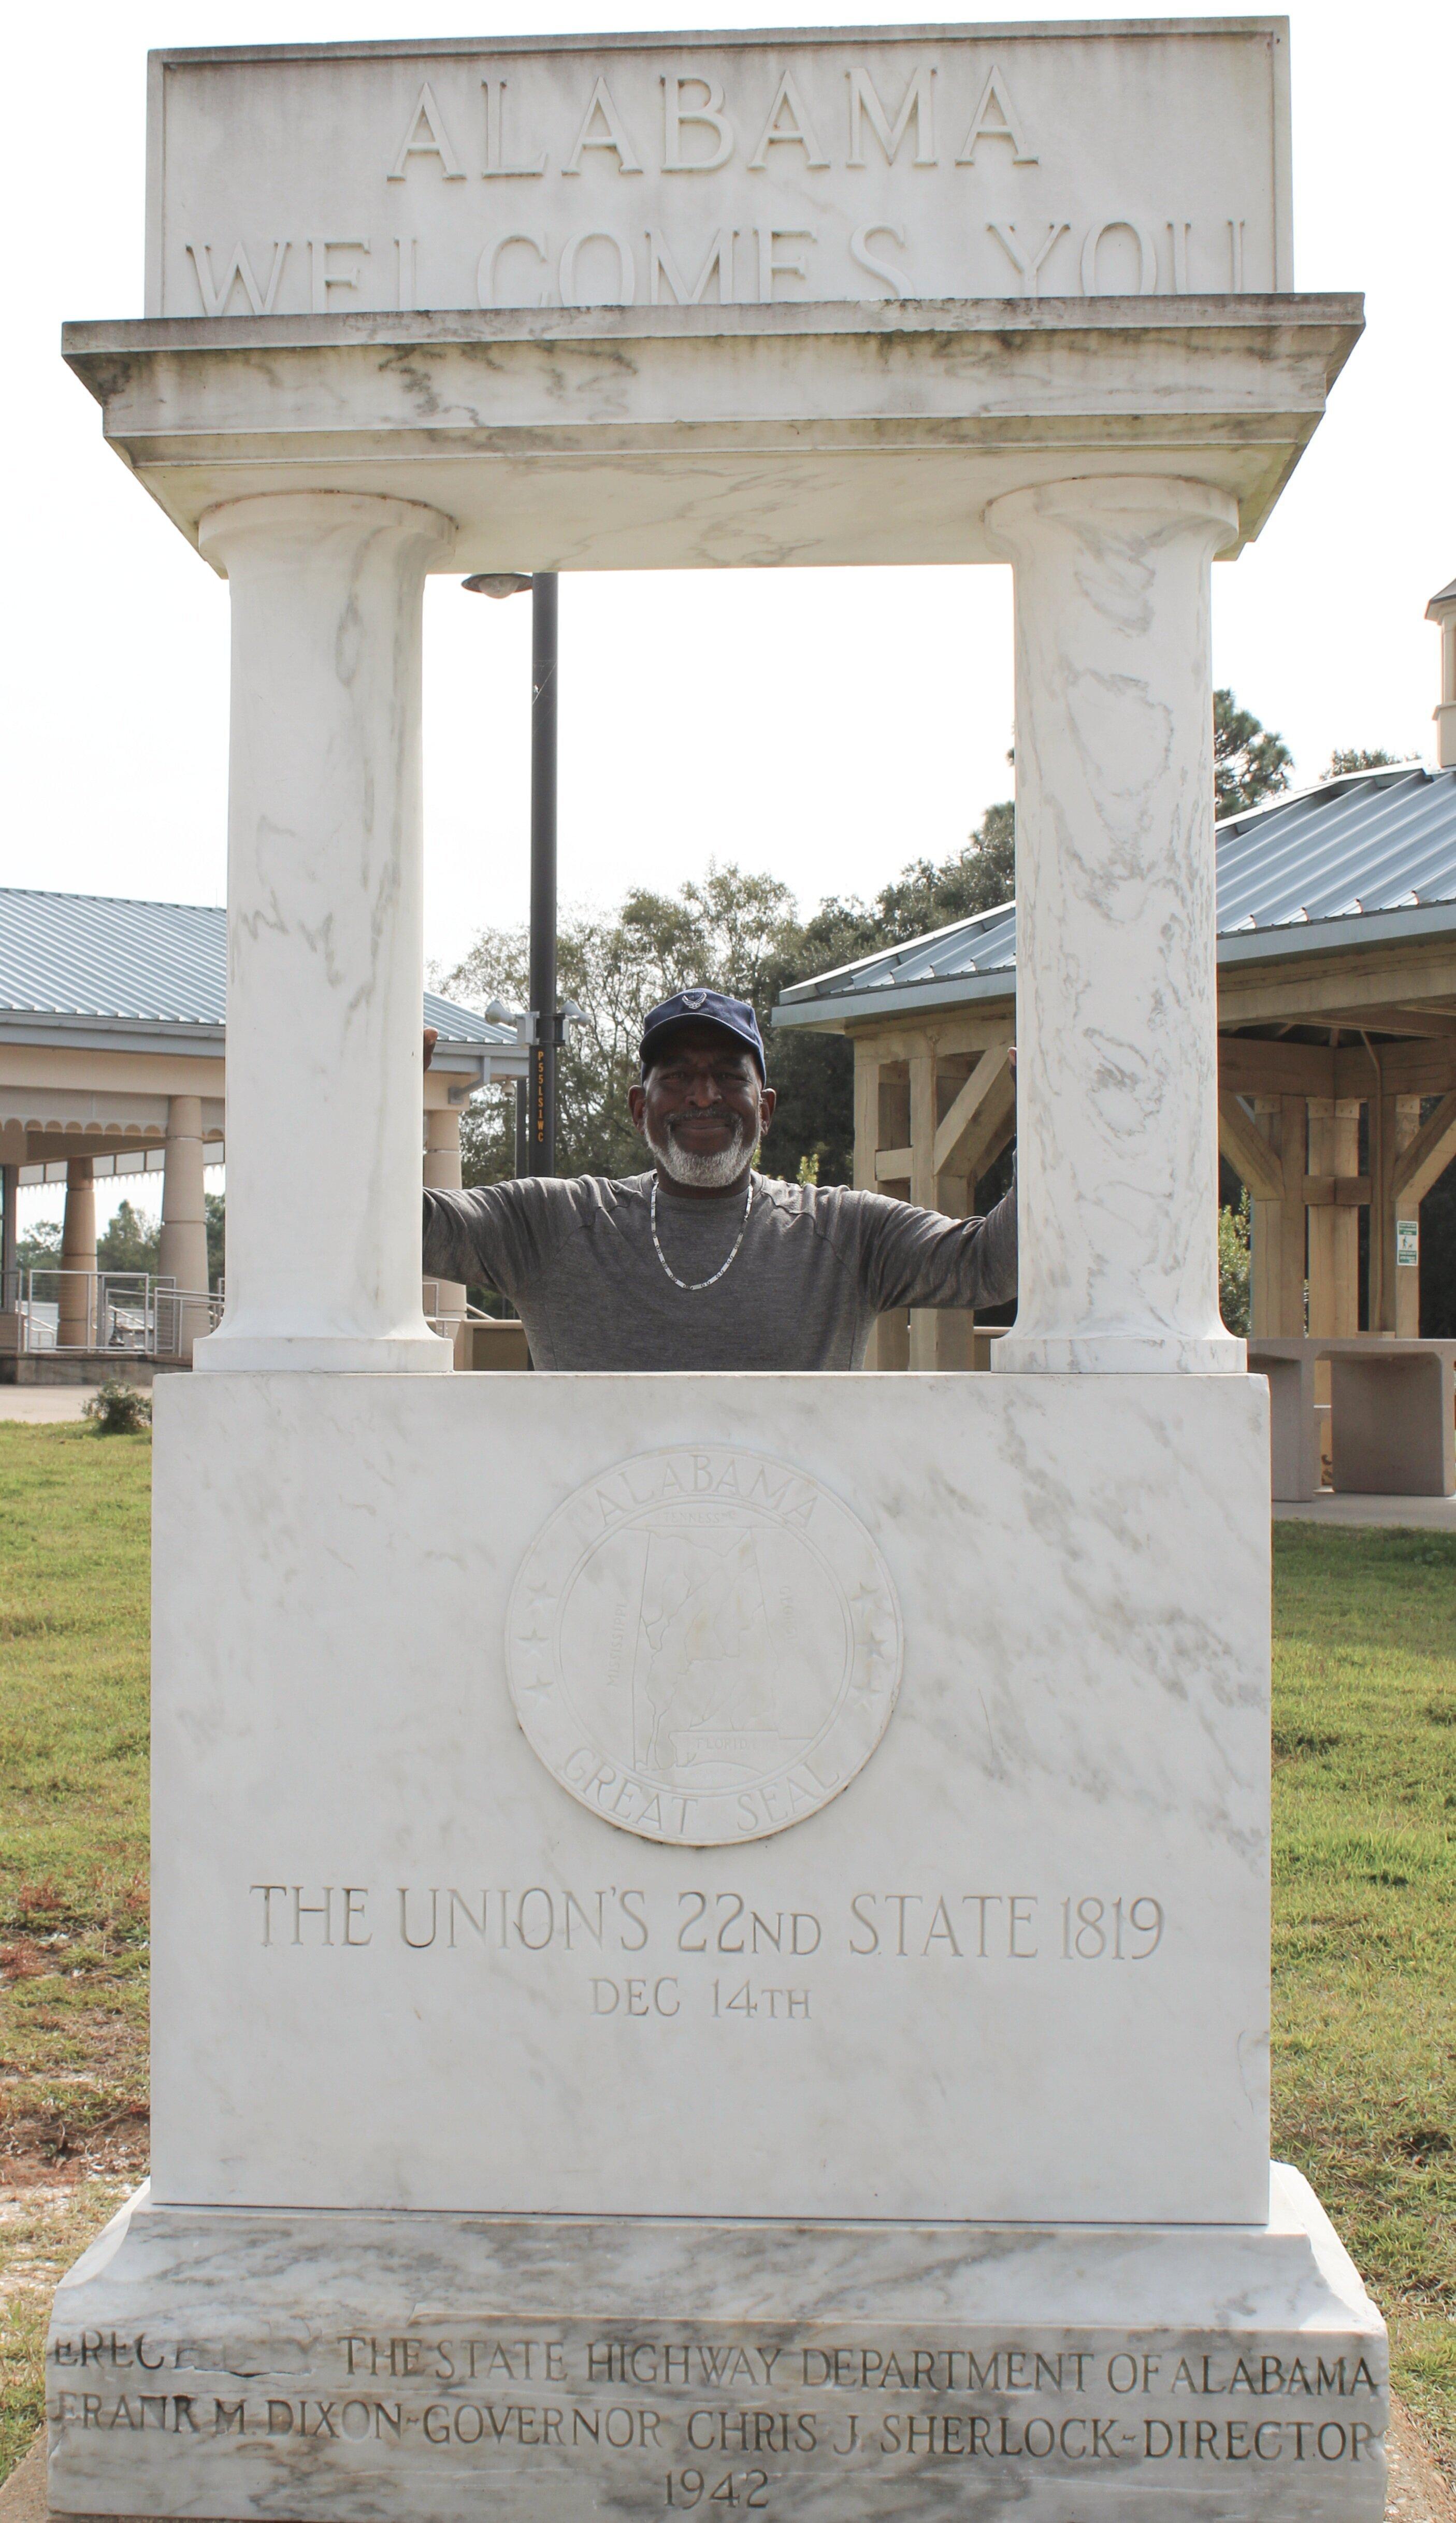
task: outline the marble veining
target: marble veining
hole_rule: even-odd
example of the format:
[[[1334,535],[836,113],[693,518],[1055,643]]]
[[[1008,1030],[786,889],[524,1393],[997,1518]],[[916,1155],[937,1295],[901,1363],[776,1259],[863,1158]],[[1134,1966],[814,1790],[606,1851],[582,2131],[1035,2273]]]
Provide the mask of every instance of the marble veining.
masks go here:
[[[1236,508],[1222,493],[1199,483],[1126,477],[1062,483],[998,500],[987,523],[1015,568],[1018,967],[1020,1288],[1015,1330],[997,1349],[998,1371],[1131,1368],[1240,1373],[1245,1353],[1219,1321],[1214,1237],[1202,1228],[1217,1208],[1216,1037],[1208,576],[1213,553],[1237,538]]]
[[[1267,2177],[1267,1439],[1260,1382],[1208,1377],[364,1378],[277,1374],[177,1379],[159,1395],[157,1438],[155,2191],[168,2203],[794,2215],[1249,2217]],[[505,1671],[511,1592],[569,1500],[661,1448],[702,1458],[706,1510],[724,1461],[766,1456],[839,1502],[869,1536],[899,1604],[905,1643],[900,1694],[871,1757],[824,1805],[765,1837],[750,1799],[730,1843],[704,1848],[634,1836],[635,1790],[610,1747],[562,1785],[523,1736]],[[610,1690],[613,1606],[605,1605],[600,1690]]]
[[[1303,2178],[1275,2166],[1262,2216],[1243,2226],[1078,2226],[477,2217],[156,2208],[143,2192],[123,2210],[58,2289],[46,2361],[52,2510],[463,2523],[485,2510],[507,2519],[652,2513],[729,2479],[735,2499],[817,2518],[1025,2514],[1040,2523],[1121,2523],[1135,2504],[1181,2523],[1378,2523],[1384,2508],[1386,2366],[1381,2319]]]

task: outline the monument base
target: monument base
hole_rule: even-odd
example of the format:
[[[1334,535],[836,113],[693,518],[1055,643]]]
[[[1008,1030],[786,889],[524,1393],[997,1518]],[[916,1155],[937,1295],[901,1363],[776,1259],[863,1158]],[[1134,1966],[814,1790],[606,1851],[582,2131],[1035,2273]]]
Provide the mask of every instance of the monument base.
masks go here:
[[[62,2514],[288,2518],[293,2523],[572,2523],[724,2508],[801,2518],[1018,2517],[1018,2523],[1379,2523],[1386,2501],[1386,2348],[1382,2320],[1306,2181],[1276,2166],[1267,2225],[1001,2224],[608,2218],[159,2207],[138,2193],[57,2290],[48,2353],[51,2511]]]

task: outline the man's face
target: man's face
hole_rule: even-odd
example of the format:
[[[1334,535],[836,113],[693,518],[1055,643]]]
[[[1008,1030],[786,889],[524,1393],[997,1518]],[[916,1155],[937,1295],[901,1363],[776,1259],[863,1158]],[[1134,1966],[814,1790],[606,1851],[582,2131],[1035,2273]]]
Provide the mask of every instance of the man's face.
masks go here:
[[[675,1029],[659,1049],[644,1081],[629,1090],[633,1120],[667,1172],[683,1186],[703,1190],[725,1189],[742,1174],[770,1122],[776,1098],[763,1082],[751,1053],[727,1032],[713,1025],[686,1023]]]

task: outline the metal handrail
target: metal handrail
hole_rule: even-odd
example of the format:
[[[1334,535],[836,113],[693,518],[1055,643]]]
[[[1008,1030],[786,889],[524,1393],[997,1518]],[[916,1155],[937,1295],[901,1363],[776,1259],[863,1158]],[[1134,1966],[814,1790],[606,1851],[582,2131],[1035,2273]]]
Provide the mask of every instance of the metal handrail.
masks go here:
[[[128,1270],[90,1272],[55,1265],[35,1265],[18,1273],[19,1347],[22,1355],[114,1354],[162,1358],[186,1356],[193,1341],[214,1328],[221,1314],[221,1294],[179,1290],[174,1276]]]

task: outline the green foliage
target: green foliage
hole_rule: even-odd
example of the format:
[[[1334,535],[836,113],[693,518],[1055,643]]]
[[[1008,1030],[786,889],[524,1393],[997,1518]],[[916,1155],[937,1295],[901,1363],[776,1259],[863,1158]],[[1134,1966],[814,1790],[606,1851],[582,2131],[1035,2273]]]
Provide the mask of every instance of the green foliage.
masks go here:
[[[158,1269],[161,1228],[159,1219],[138,1212],[128,1200],[122,1199],[97,1245],[97,1267],[103,1271],[133,1271],[155,1275]]]
[[[23,2454],[43,2415],[43,2348],[52,2286],[146,2169],[148,1898],[147,1893],[148,1614],[151,1448],[144,1439],[124,1438],[103,1448],[79,1425],[31,1427],[0,1425],[0,2040],[6,2065],[0,2120],[10,2209],[0,2231],[0,2474]]]
[[[1224,817],[1255,806],[1289,787],[1292,757],[1280,736],[1264,729],[1254,715],[1239,706],[1231,690],[1224,688],[1214,692],[1215,817]]]
[[[205,1211],[208,1262],[209,1290],[214,1292],[221,1286],[225,1273],[225,1194],[205,1193]]]
[[[60,1265],[62,1247],[62,1229],[59,1223],[40,1221],[28,1235],[17,1237],[17,1265],[23,1271],[34,1268],[54,1268]]]
[[[558,939],[559,996],[579,1004],[589,1022],[570,1032],[558,1069],[558,1163],[563,1172],[640,1172],[645,1154],[626,1109],[643,1019],[652,1005],[696,982],[751,1001],[764,1030],[778,1106],[764,1157],[767,1168],[794,1180],[809,1161],[824,1182],[848,1181],[853,1169],[853,1053],[846,1040],[799,1029],[772,1031],[771,1011],[783,989],[878,949],[1008,900],[1012,886],[1013,809],[1010,801],[991,807],[964,847],[943,862],[915,861],[869,905],[855,899],[829,899],[805,923],[786,885],[770,876],[716,863],[674,895],[634,887],[614,915],[568,914]],[[495,996],[519,1006],[529,998],[528,933],[519,929],[485,931],[462,963],[439,981],[446,994],[483,1006]],[[514,1102],[505,1096],[464,1117],[461,1161],[466,1183],[502,1179],[514,1168]]]
[[[82,1416],[94,1424],[96,1433],[102,1435],[132,1435],[149,1429],[152,1421],[152,1403],[147,1393],[139,1387],[117,1378],[110,1378],[99,1386],[83,1406]]]
[[[1416,759],[1409,756],[1398,757],[1384,749],[1337,748],[1332,753],[1331,758],[1321,778],[1331,779],[1396,764],[1401,761]]]
[[[1218,1274],[1220,1314],[1227,1330],[1241,1337],[1248,1335],[1249,1323],[1250,1214],[1248,1192],[1245,1188],[1236,1208],[1221,1207],[1218,1218]]]

